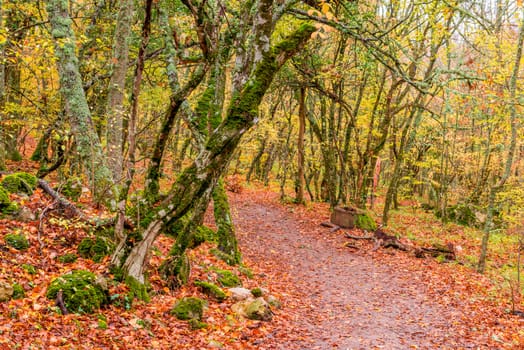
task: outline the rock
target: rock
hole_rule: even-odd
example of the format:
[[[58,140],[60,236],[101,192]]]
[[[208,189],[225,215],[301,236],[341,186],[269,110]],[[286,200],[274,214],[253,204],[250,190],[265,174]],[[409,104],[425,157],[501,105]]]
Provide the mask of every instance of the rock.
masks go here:
[[[282,305],[281,306],[281,302],[275,297],[276,296],[270,295],[267,297],[267,301],[269,305],[278,309],[280,309]]]
[[[218,301],[221,302],[227,299],[227,296],[225,292],[219,287],[211,283],[203,281],[195,281],[194,284],[201,289],[203,293],[212,297]]]
[[[175,315],[178,319],[183,320],[189,320],[194,319],[200,321],[203,315],[204,309],[207,305],[206,301],[195,297],[184,297],[176,303],[171,311],[171,314]]]
[[[252,299],[248,299],[246,300],[240,301],[232,305],[231,308],[234,313],[240,316],[247,318],[246,310],[253,300]]]
[[[11,299],[12,295],[13,295],[14,291],[13,287],[8,283],[4,281],[0,281],[0,302],[6,301],[10,299]]]
[[[224,344],[218,341],[214,340],[210,340],[208,344],[208,347],[211,348],[220,349],[224,349]]]
[[[241,301],[252,298],[252,294],[250,290],[245,288],[240,287],[237,287],[233,288],[229,288],[228,290],[231,295],[232,300],[237,301]]]
[[[270,308],[269,304],[262,298],[257,298],[248,305],[245,310],[247,318],[254,320],[270,321],[272,319],[273,313]]]
[[[36,215],[30,209],[26,207],[22,207],[19,211],[17,215],[17,219],[20,221],[24,222],[35,221],[36,219]]]

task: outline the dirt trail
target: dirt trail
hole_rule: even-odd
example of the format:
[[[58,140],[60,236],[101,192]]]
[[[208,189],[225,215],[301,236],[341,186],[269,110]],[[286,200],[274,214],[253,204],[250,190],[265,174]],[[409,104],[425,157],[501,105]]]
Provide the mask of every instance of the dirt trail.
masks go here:
[[[281,349],[448,349],[473,348],[471,344],[464,343],[457,334],[453,334],[453,324],[458,317],[442,317],[437,305],[426,296],[423,284],[417,275],[406,276],[401,266],[394,270],[375,261],[371,256],[355,254],[343,246],[344,239],[326,230],[311,230],[313,223],[298,217],[288,209],[277,205],[255,203],[239,197],[232,199],[241,247],[246,260],[256,260],[265,255],[264,268],[268,271],[283,271],[278,276],[279,281],[268,281],[268,286],[274,290],[294,286],[289,289],[277,291],[296,299],[296,303],[286,305],[282,313],[291,312],[293,319],[272,335],[277,339],[267,340]],[[460,315],[459,311],[448,310],[445,314]]]

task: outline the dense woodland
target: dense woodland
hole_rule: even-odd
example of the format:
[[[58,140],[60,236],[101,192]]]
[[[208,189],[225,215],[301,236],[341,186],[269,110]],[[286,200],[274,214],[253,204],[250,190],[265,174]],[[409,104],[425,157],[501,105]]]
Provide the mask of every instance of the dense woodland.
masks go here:
[[[453,222],[479,229],[482,233],[474,268],[484,273],[492,234],[511,236],[520,243],[523,197],[522,177],[524,149],[521,124],[523,90],[521,65],[524,36],[524,8],[521,1],[498,0],[488,1],[397,1],[249,0],[241,2],[214,0],[47,0],[0,0],[0,168],[6,176],[28,157],[37,165],[36,177],[57,186],[50,192],[63,203],[74,186],[89,192],[95,203],[107,210],[104,218],[84,218],[90,225],[111,228],[107,237],[113,246],[110,266],[146,300],[147,266],[151,248],[162,234],[171,235],[176,241],[160,268],[162,277],[173,290],[187,283],[187,250],[201,244],[207,234],[216,235],[218,256],[230,265],[242,263],[225,188],[243,182],[257,182],[280,192],[281,199],[299,204],[319,202],[368,210],[387,230],[393,212],[407,203],[431,213],[443,223]],[[205,212],[212,202],[217,231],[209,233],[202,224]]]

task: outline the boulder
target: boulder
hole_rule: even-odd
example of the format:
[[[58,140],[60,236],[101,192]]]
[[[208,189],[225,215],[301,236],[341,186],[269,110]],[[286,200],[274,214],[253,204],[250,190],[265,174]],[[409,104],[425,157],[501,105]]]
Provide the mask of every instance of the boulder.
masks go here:
[[[13,286],[5,281],[0,281],[0,302],[6,301],[11,299],[12,296],[14,292]]]
[[[247,318],[254,320],[269,321],[272,319],[273,313],[270,308],[270,306],[264,299],[260,297],[249,303],[246,308],[245,311]]]
[[[241,301],[252,298],[253,296],[250,290],[245,288],[240,287],[237,287],[233,288],[229,288],[228,291],[231,295],[232,300],[237,301]]]

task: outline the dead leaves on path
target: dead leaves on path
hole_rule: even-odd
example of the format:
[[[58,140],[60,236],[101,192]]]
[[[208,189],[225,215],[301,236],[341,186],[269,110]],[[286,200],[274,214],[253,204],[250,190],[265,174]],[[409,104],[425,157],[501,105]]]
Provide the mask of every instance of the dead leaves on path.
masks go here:
[[[56,218],[46,222],[41,236],[44,246],[40,256],[37,238],[39,221],[21,222],[10,220],[0,220],[0,274],[2,279],[21,284],[27,295],[22,299],[0,303],[0,348],[28,347],[47,349],[73,348],[80,349],[203,349],[222,346],[227,349],[275,349],[291,339],[310,339],[306,329],[296,329],[296,319],[303,316],[298,313],[306,309],[315,310],[315,305],[304,305],[300,293],[291,282],[293,278],[270,250],[245,262],[255,272],[253,281],[241,275],[245,288],[268,287],[283,303],[283,310],[275,310],[274,321],[267,323],[241,319],[232,314],[229,300],[223,303],[211,302],[203,320],[211,326],[206,329],[194,331],[168,313],[175,300],[184,296],[203,295],[191,284],[173,292],[168,290],[155,271],[172,244],[172,239],[162,237],[157,243],[157,249],[150,262],[150,280],[154,292],[150,304],[138,303],[128,310],[111,306],[94,315],[57,315],[52,302],[44,298],[47,287],[54,277],[74,269],[84,269],[102,273],[107,270],[107,259],[98,264],[80,257],[75,263],[64,264],[57,261],[58,256],[76,251],[76,246],[87,234],[81,224]],[[377,263],[400,272],[407,284],[423,289],[429,299],[436,301],[440,306],[440,317],[451,320],[456,334],[481,348],[517,348],[524,345],[523,319],[505,312],[510,308],[507,290],[502,290],[484,277],[461,265],[440,264],[432,259],[417,259],[406,253],[384,249],[371,252],[372,243],[359,241],[359,251],[353,252],[344,247],[344,231],[330,232],[318,224],[329,219],[329,208],[323,204],[312,204],[308,206],[283,205],[278,202],[277,195],[265,190],[245,189],[231,195],[237,220],[242,220],[242,203],[256,202],[283,210],[289,218],[297,222],[299,232],[333,243],[342,254],[355,254],[368,256]],[[208,253],[211,246],[206,244],[189,254],[193,267],[191,280],[207,278],[208,266],[213,265],[222,268],[230,268]],[[28,237],[32,247],[25,251],[18,251],[4,244],[3,235],[18,231]],[[50,202],[39,190],[32,197],[15,199],[32,210],[41,210]],[[270,230],[281,223],[266,218],[266,222],[255,230]],[[127,293],[126,287],[122,285],[111,286],[111,295]],[[91,216],[103,215],[86,202],[84,210]],[[22,264],[36,266],[36,273],[30,273]],[[316,315],[310,321],[319,324],[326,321]],[[296,249],[308,249],[297,242]],[[348,311],[357,305],[347,305]],[[239,230],[238,235],[250,234]],[[430,331],[421,326],[421,332]]]

